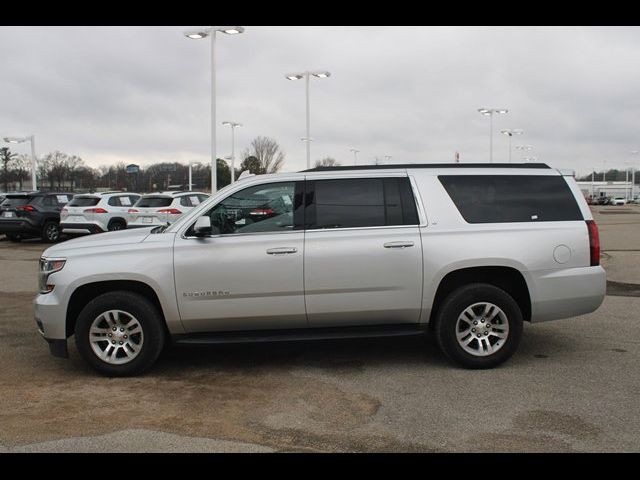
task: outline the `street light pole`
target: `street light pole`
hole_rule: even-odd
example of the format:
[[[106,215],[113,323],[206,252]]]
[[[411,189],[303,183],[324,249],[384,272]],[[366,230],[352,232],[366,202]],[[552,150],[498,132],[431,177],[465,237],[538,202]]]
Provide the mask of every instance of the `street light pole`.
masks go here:
[[[521,135],[525,132],[521,129],[503,129],[500,133],[507,135],[509,138],[509,163],[512,163],[512,150],[511,146],[512,142],[512,137],[515,135]]]
[[[508,110],[504,108],[494,108],[484,107],[478,109],[478,112],[485,116],[489,116],[490,120],[489,125],[490,123],[490,163],[493,163],[493,115],[497,113],[498,114],[504,114],[508,113]]]
[[[330,72],[326,71],[305,71],[305,72],[286,74],[285,77],[289,80],[293,81],[305,79],[306,103],[306,137],[302,140],[306,141],[307,170],[311,168],[311,155],[310,144],[312,140],[310,130],[310,77],[313,76],[317,78],[327,78],[331,76]]]
[[[202,163],[194,161],[190,161],[189,164],[189,172],[188,170],[189,176],[189,191],[192,191],[192,187],[193,183],[192,180],[192,166],[195,165],[199,165]]]
[[[37,161],[35,151],[35,135],[34,134],[24,137],[5,137],[4,140],[5,142],[14,144],[23,143],[30,140],[31,145],[32,167],[32,190],[37,192],[37,176],[36,172],[37,168]]]
[[[350,149],[350,150],[354,155],[354,166],[357,165],[357,155],[360,151],[354,148]]]
[[[631,195],[631,199],[634,200],[635,198],[635,172],[636,170],[632,160],[632,178]],[[631,150],[631,155],[636,155],[640,152],[637,150],[633,150],[632,152]]]
[[[242,127],[242,124],[228,121],[224,121],[226,122],[222,122],[222,125],[231,127],[231,183],[235,183],[235,128]]]
[[[238,26],[213,26],[205,28],[184,32],[185,37],[192,39],[201,39],[211,36],[211,130],[211,190],[212,196],[217,190],[217,167],[216,122],[216,34],[219,32],[231,35],[239,34],[244,32],[244,27]]]

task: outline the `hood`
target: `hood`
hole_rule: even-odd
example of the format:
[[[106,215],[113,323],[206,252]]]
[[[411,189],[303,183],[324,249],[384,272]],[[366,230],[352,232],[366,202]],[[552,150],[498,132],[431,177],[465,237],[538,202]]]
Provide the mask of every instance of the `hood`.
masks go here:
[[[130,244],[142,242],[149,234],[153,226],[148,228],[138,228],[90,235],[62,242],[51,247],[43,252],[43,256],[47,257],[60,256],[71,254],[76,251],[86,248],[107,247],[109,246]]]

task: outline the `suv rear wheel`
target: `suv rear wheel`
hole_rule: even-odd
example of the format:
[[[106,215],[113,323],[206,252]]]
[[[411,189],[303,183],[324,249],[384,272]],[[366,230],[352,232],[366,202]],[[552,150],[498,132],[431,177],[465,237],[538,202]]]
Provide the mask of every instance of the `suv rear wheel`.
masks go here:
[[[116,291],[103,294],[88,303],[81,312],[76,322],[75,333],[76,346],[83,359],[93,368],[101,374],[112,377],[118,377],[138,375],[153,365],[163,349],[165,341],[165,333],[160,315],[155,306],[142,295],[123,291]]]
[[[42,237],[45,242],[49,243],[53,243],[57,242],[60,238],[61,230],[60,232],[60,227],[58,223],[51,221],[49,221],[44,223]]]
[[[445,299],[438,312],[435,329],[436,336],[440,347],[447,356],[455,362],[467,368],[475,369],[492,368],[502,363],[512,356],[517,348],[521,337],[523,320],[521,310],[513,298],[504,290],[488,284],[477,283],[467,285],[454,291]]]
[[[108,227],[108,231],[115,231],[122,230],[126,228],[126,224],[124,221],[120,220],[113,220],[109,223]]]

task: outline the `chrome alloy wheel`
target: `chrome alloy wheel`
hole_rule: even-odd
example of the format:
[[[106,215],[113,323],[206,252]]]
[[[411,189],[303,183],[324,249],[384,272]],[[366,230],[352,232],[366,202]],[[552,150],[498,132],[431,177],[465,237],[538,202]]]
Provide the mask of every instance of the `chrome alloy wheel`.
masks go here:
[[[503,347],[506,342],[509,332],[509,324],[506,315],[499,307],[494,304],[486,302],[480,302],[472,305],[465,309],[459,316],[456,323],[456,336],[458,343],[463,350],[468,353],[475,356],[484,357],[495,353]]]
[[[114,365],[120,365],[128,363],[138,356],[142,348],[144,340],[143,330],[139,322],[132,314],[119,310],[109,310],[96,317],[92,323],[89,332],[89,339],[91,347],[96,356],[106,363]]]

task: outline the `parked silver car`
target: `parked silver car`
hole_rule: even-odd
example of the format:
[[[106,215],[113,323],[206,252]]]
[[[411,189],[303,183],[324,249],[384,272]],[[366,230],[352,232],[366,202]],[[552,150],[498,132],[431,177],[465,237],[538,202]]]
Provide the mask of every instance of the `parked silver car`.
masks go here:
[[[40,293],[35,302],[36,323],[55,356],[67,356],[67,338],[74,335],[79,354],[96,370],[108,376],[134,375],[153,365],[168,340],[188,344],[421,334],[431,330],[447,357],[468,368],[488,368],[502,363],[517,350],[524,320],[533,323],[590,313],[599,307],[605,295],[605,272],[599,264],[598,229],[574,179],[542,164],[426,164],[319,168],[303,172],[249,177],[224,189],[169,226],[115,232],[69,241],[45,250],[40,263]]]

